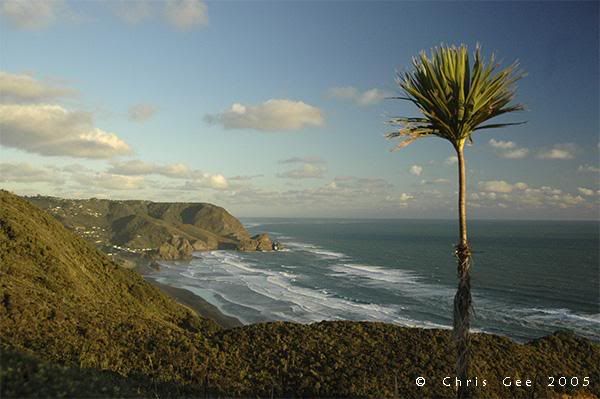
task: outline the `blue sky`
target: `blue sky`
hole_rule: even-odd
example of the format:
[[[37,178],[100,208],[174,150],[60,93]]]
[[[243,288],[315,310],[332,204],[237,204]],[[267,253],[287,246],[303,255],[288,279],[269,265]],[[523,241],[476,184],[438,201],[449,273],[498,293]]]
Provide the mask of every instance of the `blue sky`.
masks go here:
[[[394,115],[418,115],[410,104],[382,98],[398,93],[394,82],[395,72],[410,67],[411,56],[440,44],[481,44],[486,55],[494,50],[504,65],[518,59],[528,76],[520,82],[516,101],[526,104],[528,111],[512,115],[505,120],[528,121],[525,125],[476,133],[474,146],[467,148],[471,215],[477,218],[598,219],[599,199],[599,83],[598,2],[203,2],[198,0],[101,2],[0,0],[0,179],[2,187],[23,194],[216,202],[241,216],[390,217],[454,217],[456,210],[456,169],[450,144],[438,139],[424,139],[400,151],[389,152],[394,143],[384,140],[385,120]]]

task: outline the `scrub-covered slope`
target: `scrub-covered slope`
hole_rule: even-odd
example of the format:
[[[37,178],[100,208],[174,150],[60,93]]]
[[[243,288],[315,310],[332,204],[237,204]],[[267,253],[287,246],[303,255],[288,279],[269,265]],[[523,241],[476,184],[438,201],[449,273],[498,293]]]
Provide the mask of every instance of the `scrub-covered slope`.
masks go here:
[[[0,327],[2,343],[18,350],[37,354],[47,360],[100,369],[108,369],[122,374],[141,373],[167,381],[186,377],[188,382],[201,381],[205,373],[206,359],[211,353],[206,337],[219,328],[211,321],[203,319],[175,302],[145,281],[137,273],[119,267],[87,242],[73,234],[52,217],[26,201],[4,191],[0,191]]]

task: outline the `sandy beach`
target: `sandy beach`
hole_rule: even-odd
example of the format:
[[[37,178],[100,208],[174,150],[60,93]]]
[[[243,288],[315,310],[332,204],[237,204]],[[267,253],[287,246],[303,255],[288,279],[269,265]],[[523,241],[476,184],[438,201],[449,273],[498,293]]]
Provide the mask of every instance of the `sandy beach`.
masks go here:
[[[145,280],[158,288],[181,304],[195,311],[199,316],[213,320],[223,328],[228,329],[241,326],[243,325],[237,318],[225,315],[216,307],[188,290],[169,286],[158,282],[147,275],[144,276]]]

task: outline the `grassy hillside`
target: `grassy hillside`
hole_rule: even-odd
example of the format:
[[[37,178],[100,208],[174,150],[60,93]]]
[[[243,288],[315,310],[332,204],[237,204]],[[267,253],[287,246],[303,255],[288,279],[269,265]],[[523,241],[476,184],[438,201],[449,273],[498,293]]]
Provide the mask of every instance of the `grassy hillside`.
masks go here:
[[[150,397],[202,397],[208,390],[213,396],[270,397],[394,397],[397,389],[401,398],[454,397],[453,389],[442,386],[441,378],[452,375],[454,352],[449,331],[406,328],[381,323],[325,322],[306,325],[282,322],[252,325],[225,330],[174,302],[133,272],[119,267],[86,241],[67,230],[52,217],[26,201],[0,190],[0,350],[1,397],[61,396],[68,397]],[[488,385],[476,389],[476,396],[490,398],[555,398],[555,392],[592,396],[600,394],[600,344],[566,333],[561,333],[522,345],[503,337],[475,334],[473,374],[488,381]],[[547,388],[545,379],[548,375],[590,377],[591,384],[586,388]],[[536,388],[503,388],[499,382],[506,376],[537,379]],[[428,382],[422,389],[413,384],[417,375],[426,377]]]
[[[110,371],[65,366],[41,360],[37,357],[12,350],[6,347],[2,351],[2,364],[0,368],[0,398],[30,398],[34,397],[65,398],[145,398],[153,397],[166,398],[174,398],[185,396],[191,392],[181,385],[157,382],[142,375],[125,377]]]
[[[18,350],[35,353],[47,360],[87,367],[111,370],[122,374],[139,373],[166,380],[201,381],[206,371],[206,358],[211,356],[212,346],[206,338],[219,329],[212,321],[201,319],[147,283],[135,272],[121,268],[82,239],[68,231],[52,217],[22,199],[2,191],[0,195],[0,297],[0,328],[3,342]]]

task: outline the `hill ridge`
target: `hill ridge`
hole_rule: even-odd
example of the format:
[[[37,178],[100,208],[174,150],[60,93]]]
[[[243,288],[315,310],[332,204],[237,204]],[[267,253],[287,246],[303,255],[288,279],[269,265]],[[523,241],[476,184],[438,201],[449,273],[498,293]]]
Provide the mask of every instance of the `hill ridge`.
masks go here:
[[[88,199],[68,199],[46,196],[26,197],[30,202],[52,214],[68,228],[85,238],[104,252],[118,259],[130,258],[136,255],[143,255],[147,258],[170,260],[191,258],[193,251],[202,251],[220,249],[234,249],[246,251],[272,251],[272,242],[268,236],[251,236],[242,223],[222,207],[204,202],[157,202],[146,200],[113,200],[92,198]]]

